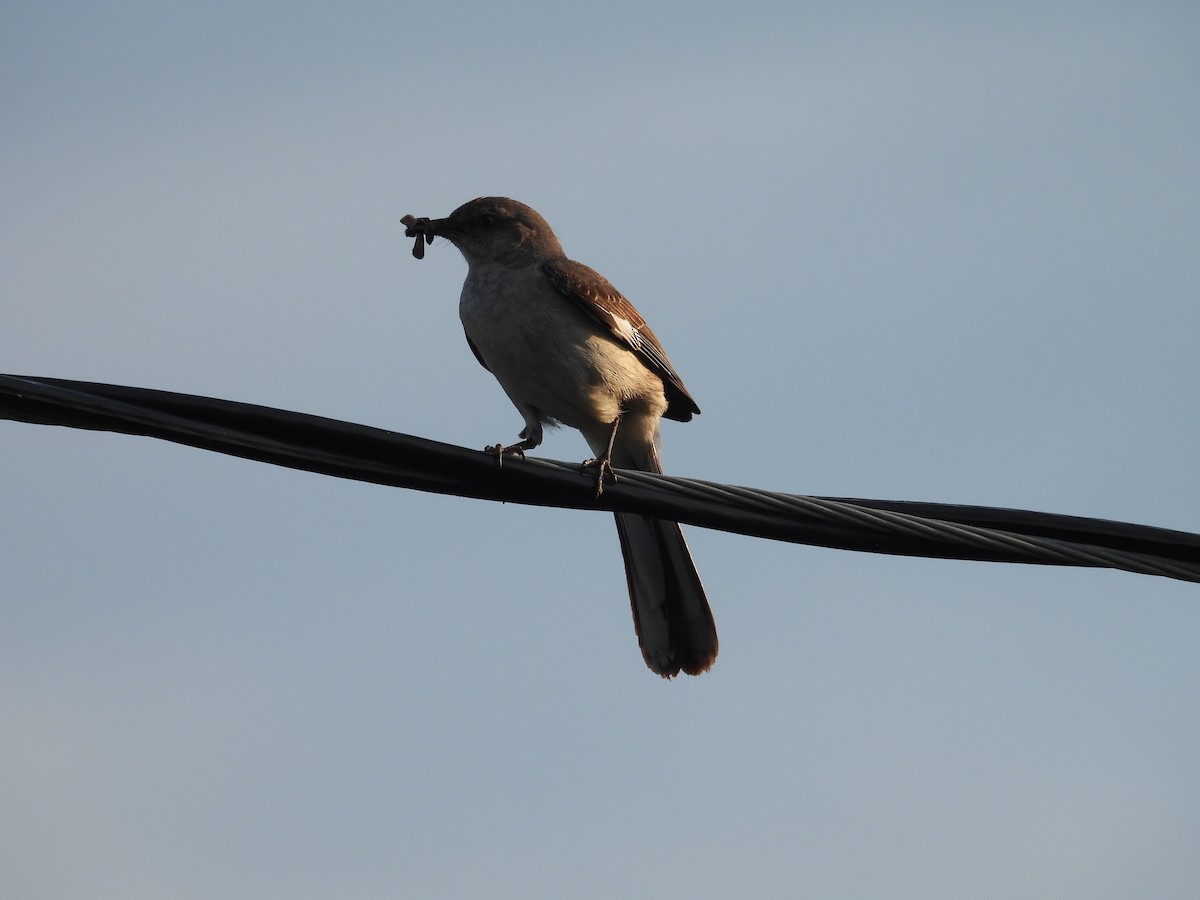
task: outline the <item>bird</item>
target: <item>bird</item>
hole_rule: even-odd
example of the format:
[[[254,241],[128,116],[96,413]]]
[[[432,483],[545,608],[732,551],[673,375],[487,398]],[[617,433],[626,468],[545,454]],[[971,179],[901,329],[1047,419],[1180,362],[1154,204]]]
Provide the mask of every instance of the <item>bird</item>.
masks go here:
[[[701,412],[655,336],[632,304],[597,271],[568,257],[547,221],[528,205],[506,197],[479,197],[461,205],[445,218],[403,216],[407,236],[416,239],[412,255],[422,259],[425,245],[440,236],[460,251],[468,267],[459,302],[459,315],[468,343],[478,362],[492,373],[525,421],[518,443],[487,446],[502,465],[505,456],[522,456],[542,443],[544,426],[566,425],[581,432],[596,458],[583,464],[596,468],[598,496],[616,467],[660,474],[659,425],[662,418],[685,422]],[[644,661],[652,672],[669,679],[681,673],[697,675],[711,669],[718,652],[717,630],[708,600],[679,524],[633,513],[615,513],[635,629]]]

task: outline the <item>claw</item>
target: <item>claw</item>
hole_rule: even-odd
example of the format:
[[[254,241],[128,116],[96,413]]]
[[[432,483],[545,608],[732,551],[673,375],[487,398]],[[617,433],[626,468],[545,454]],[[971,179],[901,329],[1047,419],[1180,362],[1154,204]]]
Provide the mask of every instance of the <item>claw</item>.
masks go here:
[[[588,469],[594,466],[597,470],[596,495],[597,500],[602,496],[606,476],[614,483],[618,480],[609,457],[605,456],[601,458],[585,460],[580,466],[580,475],[585,474]]]
[[[489,445],[484,448],[485,453],[493,454],[497,457],[498,468],[502,468],[505,455],[521,457],[521,460],[525,458],[524,448],[520,444],[509,447],[499,443],[495,445]]]

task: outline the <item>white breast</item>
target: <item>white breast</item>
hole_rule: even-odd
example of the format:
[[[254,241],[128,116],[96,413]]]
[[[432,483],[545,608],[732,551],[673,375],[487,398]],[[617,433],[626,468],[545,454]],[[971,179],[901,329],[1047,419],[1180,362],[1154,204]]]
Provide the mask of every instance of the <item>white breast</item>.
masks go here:
[[[514,269],[496,265],[473,268],[466,279],[460,299],[460,317],[470,340],[514,403],[536,408],[542,416],[583,430],[608,423],[633,406],[658,417],[666,407],[661,379],[647,368],[631,350],[554,288],[536,265]]]

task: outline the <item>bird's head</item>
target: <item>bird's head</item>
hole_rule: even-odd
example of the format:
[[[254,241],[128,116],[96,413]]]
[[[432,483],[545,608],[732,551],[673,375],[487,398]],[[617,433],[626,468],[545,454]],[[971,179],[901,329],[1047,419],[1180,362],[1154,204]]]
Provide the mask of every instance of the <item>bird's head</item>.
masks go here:
[[[406,235],[418,239],[413,253],[419,258],[423,255],[423,242],[430,242],[434,236],[444,237],[457,247],[471,266],[493,263],[518,264],[562,257],[563,253],[561,246],[546,220],[528,205],[503,197],[481,197],[467,202],[441,220],[406,216],[401,221],[407,226]]]

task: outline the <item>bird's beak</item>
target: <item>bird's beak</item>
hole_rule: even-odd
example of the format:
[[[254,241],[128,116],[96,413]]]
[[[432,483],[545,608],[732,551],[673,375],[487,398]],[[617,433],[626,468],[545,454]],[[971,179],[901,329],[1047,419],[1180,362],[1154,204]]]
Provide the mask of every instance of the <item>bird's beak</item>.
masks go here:
[[[435,219],[427,220],[426,228],[427,234],[445,237],[448,237],[457,231],[449,218]]]
[[[401,221],[406,227],[406,236],[414,237],[419,233],[423,233],[429,236],[444,236],[456,230],[449,218],[431,219],[427,217],[418,217],[410,214],[402,217]]]

